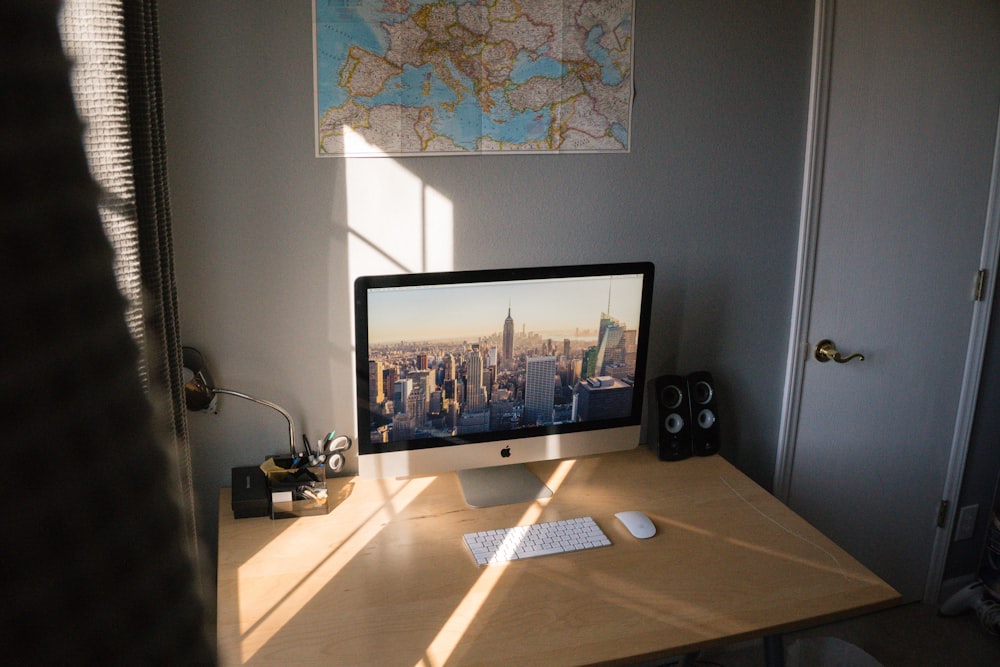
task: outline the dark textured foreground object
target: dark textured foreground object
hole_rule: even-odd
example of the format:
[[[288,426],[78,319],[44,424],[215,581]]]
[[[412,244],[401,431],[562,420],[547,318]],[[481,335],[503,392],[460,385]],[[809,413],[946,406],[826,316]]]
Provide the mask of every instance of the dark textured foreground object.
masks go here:
[[[194,665],[215,663],[214,652],[204,633],[205,612],[197,591],[194,565],[184,545],[181,515],[169,481],[170,459],[156,437],[151,407],[137,373],[138,351],[129,334],[112,266],[112,253],[97,214],[98,191],[89,174],[69,82],[70,66],[62,52],[57,23],[59,3],[51,0],[0,0],[0,289],[0,355],[0,450],[5,488],[0,617],[4,664],[58,665]]]

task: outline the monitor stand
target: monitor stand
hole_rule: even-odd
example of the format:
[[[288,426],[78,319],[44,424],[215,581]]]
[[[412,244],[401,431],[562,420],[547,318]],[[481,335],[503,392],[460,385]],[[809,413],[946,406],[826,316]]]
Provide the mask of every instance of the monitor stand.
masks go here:
[[[467,504],[474,508],[487,507],[536,500],[551,497],[553,492],[533,473],[522,464],[512,464],[492,467],[461,470],[457,472]]]

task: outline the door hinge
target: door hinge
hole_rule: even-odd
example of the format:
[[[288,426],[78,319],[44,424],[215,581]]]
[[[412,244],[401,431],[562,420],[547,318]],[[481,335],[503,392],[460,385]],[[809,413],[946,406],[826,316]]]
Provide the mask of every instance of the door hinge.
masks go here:
[[[974,301],[983,301],[986,282],[987,270],[985,269],[980,269],[976,274],[974,286]]]
[[[940,503],[937,515],[936,526],[939,528],[945,528],[948,512],[949,504],[949,500],[942,500]]]

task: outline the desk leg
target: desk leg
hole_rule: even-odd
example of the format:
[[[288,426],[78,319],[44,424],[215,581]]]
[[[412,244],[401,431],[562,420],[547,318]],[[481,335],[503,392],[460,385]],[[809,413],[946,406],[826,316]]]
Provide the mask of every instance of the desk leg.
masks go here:
[[[784,652],[783,639],[781,635],[772,635],[764,637],[765,664],[769,667],[784,667]]]

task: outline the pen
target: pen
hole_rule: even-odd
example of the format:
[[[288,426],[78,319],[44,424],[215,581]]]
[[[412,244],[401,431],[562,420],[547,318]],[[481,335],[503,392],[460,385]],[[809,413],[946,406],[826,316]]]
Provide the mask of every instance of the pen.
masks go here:
[[[328,445],[333,439],[335,437],[336,431],[331,431],[333,432],[328,433],[319,446],[320,451],[325,451]]]

